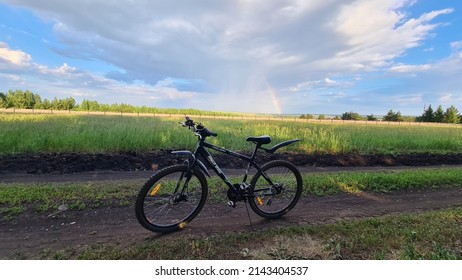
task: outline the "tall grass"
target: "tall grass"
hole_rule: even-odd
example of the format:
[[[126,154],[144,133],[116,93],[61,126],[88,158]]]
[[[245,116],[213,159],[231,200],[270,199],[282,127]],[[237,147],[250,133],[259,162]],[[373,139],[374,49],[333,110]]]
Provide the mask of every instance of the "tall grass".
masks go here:
[[[0,119],[0,138],[2,142],[1,154],[8,154],[52,152],[100,152],[157,150],[171,148],[171,143],[181,147],[190,143],[186,137],[174,137],[179,134],[180,128],[173,120],[161,120],[157,118],[141,118],[110,116],[60,116],[38,115],[31,116],[23,115],[2,115]]]
[[[60,152],[98,152],[143,151],[186,148],[194,148],[195,138],[191,132],[177,124],[180,119],[170,118],[115,116],[59,115],[20,115],[2,114],[0,118],[0,155],[27,153]],[[307,153],[346,153],[355,152],[363,154],[384,153],[407,153],[424,152],[444,154],[449,153],[462,153],[462,126],[442,127],[399,126],[351,124],[324,124],[295,122],[212,119],[203,119],[203,123],[209,129],[218,133],[218,138],[210,137],[210,142],[233,150],[250,151],[254,146],[244,140],[248,136],[271,135],[274,143],[296,138],[302,142],[283,148],[287,151]]]

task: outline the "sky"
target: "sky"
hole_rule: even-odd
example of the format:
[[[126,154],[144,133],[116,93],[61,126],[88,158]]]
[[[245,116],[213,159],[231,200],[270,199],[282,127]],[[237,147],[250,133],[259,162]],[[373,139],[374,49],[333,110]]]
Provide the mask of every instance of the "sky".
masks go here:
[[[366,114],[384,115],[390,110],[407,115],[421,115],[426,106],[456,106],[462,113],[462,1],[458,0],[212,0],[116,0],[40,0],[0,0],[0,92],[11,90],[30,90],[47,99],[73,97],[79,104],[84,98],[108,104],[118,103],[165,108],[191,108],[220,111],[280,114],[340,114],[351,111]]]

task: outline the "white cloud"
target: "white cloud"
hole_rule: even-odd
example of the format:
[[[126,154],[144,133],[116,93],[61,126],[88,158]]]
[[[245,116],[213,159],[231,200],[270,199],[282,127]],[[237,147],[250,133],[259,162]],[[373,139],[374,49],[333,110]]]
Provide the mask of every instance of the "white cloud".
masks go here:
[[[412,18],[408,19],[404,13],[400,12],[399,8],[405,5],[408,1],[399,0],[389,1],[379,1],[359,0],[350,5],[345,5],[337,18],[336,25],[340,34],[343,34],[348,46],[336,53],[332,59],[328,60],[320,61],[318,65],[336,69],[336,65],[342,65],[344,70],[359,71],[367,71],[376,70],[391,64],[393,60],[401,56],[408,49],[421,45],[423,41],[438,25],[429,22],[439,15],[453,13],[453,9],[446,9],[425,13],[416,19]]]
[[[29,67],[30,66],[31,56],[28,54],[20,50],[11,50],[7,44],[3,42],[0,42],[0,70],[5,69],[16,69],[20,68]]]
[[[396,64],[398,65],[392,66],[389,70],[390,72],[407,73],[414,73],[422,71],[430,70],[432,66],[429,64],[418,65],[414,65]]]
[[[34,70],[40,78],[53,81],[56,85],[84,87],[96,93],[98,88],[127,95],[133,94],[156,100],[187,100],[207,96],[207,100],[194,100],[203,108],[224,106],[233,111],[240,110],[243,103],[258,102],[263,110],[274,110],[274,104],[261,100],[268,96],[269,88],[278,94],[281,104],[306,103],[304,99],[283,103],[288,97],[301,98],[293,93],[315,89],[342,88],[353,87],[355,83],[329,77],[349,77],[369,71],[380,71],[386,69],[393,73],[424,72],[432,69],[431,64],[417,65],[397,64],[393,62],[412,48],[421,45],[439,25],[433,22],[438,16],[453,13],[452,9],[429,11],[413,19],[404,10],[416,1],[404,0],[335,0],[313,1],[294,0],[276,1],[213,0],[191,1],[128,1],[76,0],[70,5],[66,1],[46,0],[7,0],[3,2],[30,8],[42,18],[54,22],[54,30],[64,47],[54,50],[65,57],[102,61],[121,69],[121,73],[104,76],[77,69],[62,62],[60,67],[50,67],[43,65],[35,65]],[[201,81],[199,90],[194,82],[188,88],[180,90],[176,84],[165,84],[169,78],[192,81]],[[31,57],[19,56],[15,61],[31,64]],[[453,42],[453,48],[459,48],[459,42]]]
[[[300,1],[261,2],[257,1],[221,1],[213,4],[209,1],[197,4],[172,1],[166,2],[138,1],[135,6],[125,1],[76,1],[74,5],[57,4],[53,1],[37,1],[19,0],[14,2],[29,6],[36,10],[42,17],[56,20],[55,31],[68,46],[73,55],[90,56],[113,63],[123,69],[127,69],[133,80],[138,79],[147,80],[146,71],[154,72],[155,79],[147,81],[154,84],[158,80],[168,76],[181,78],[206,77],[218,72],[241,71],[250,67],[278,81],[280,67],[293,68],[295,73],[293,81],[286,77],[280,82],[295,83],[300,76],[299,71],[312,72],[316,70],[312,65],[326,65],[329,71],[341,71],[347,69],[375,68],[400,55],[408,48],[416,46],[435,26],[427,23],[439,15],[452,12],[448,9],[424,14],[418,19],[407,19],[398,9],[411,2],[406,0],[380,1],[359,0],[342,1],[338,0],[310,2]]]
[[[394,77],[399,79],[401,88],[398,94],[402,96],[401,100],[406,100],[405,95],[410,96],[420,96],[414,100],[416,103],[427,104],[450,106],[452,105],[459,106],[462,101],[462,91],[461,93],[462,83],[460,77],[462,77],[462,57],[457,48],[453,48],[453,51],[450,56],[442,60],[436,61],[432,64],[416,65],[398,65],[389,69],[388,73]],[[400,105],[405,102],[399,102]],[[412,102],[407,103],[411,104]]]
[[[320,80],[303,82],[289,89],[292,92],[306,91],[315,90],[321,90],[331,88],[345,88],[353,86],[353,82],[337,81],[327,77],[325,78]]]
[[[50,68],[47,66],[34,63],[31,55],[19,50],[11,50],[6,43],[0,41],[0,69],[4,73],[0,73],[0,83],[10,85],[10,88],[15,88],[19,85],[29,88],[36,88],[41,90],[46,93],[51,91],[60,95],[69,95],[83,98],[96,97],[110,93],[106,98],[106,103],[113,103],[117,97],[124,97],[128,92],[132,96],[136,96],[130,100],[143,106],[143,100],[155,100],[167,106],[169,101],[181,99],[192,99],[197,96],[197,93],[188,91],[182,91],[175,88],[174,83],[171,79],[160,80],[156,85],[150,85],[141,81],[130,84],[107,78],[103,76],[80,70],[65,63],[58,67]],[[30,81],[22,77],[21,74],[30,77],[35,77]],[[52,96],[45,96],[45,98],[51,98]]]
[[[453,50],[457,50],[462,49],[462,41],[454,41],[456,42],[452,42],[451,41],[450,46]]]
[[[454,105],[458,105],[462,103],[462,94],[458,94],[446,92],[439,95],[439,101],[443,104],[447,106]]]

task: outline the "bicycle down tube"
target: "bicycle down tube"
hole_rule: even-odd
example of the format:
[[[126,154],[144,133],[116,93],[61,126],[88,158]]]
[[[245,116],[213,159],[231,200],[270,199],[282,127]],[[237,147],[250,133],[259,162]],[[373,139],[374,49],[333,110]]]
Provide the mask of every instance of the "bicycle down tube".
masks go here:
[[[249,171],[252,166],[262,173],[262,176],[269,182],[267,183],[273,184],[272,182],[261,169],[254,161],[255,156],[257,147],[251,157],[223,148],[214,145],[204,141],[199,144],[196,150],[196,156],[198,154],[205,158],[216,174],[225,182],[228,187],[237,193],[238,191],[230,181],[215,161],[212,156],[204,147],[236,157],[240,159],[248,162],[248,165],[245,171],[245,174],[242,183],[246,183],[248,176]]]

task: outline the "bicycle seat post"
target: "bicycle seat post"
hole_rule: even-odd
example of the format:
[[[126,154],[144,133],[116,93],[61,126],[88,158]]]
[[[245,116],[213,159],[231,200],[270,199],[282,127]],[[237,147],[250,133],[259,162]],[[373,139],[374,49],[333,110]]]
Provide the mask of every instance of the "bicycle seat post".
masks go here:
[[[251,157],[251,159],[248,164],[247,168],[246,168],[244,177],[243,182],[245,183],[248,177],[248,174],[252,166],[252,164],[254,161],[258,150],[261,146],[263,144],[256,142],[254,142],[256,145]]]

